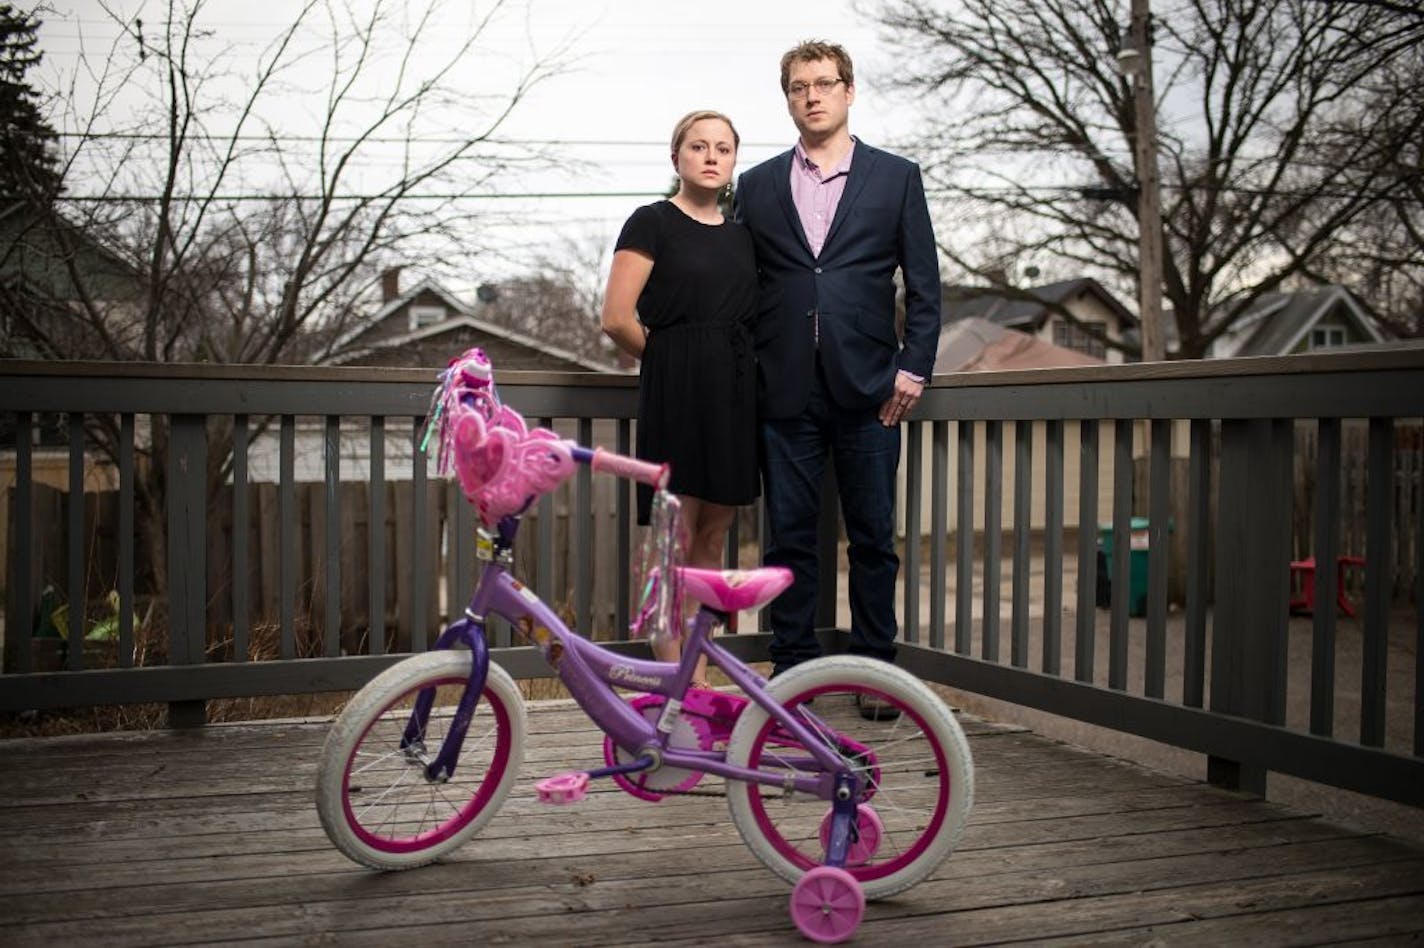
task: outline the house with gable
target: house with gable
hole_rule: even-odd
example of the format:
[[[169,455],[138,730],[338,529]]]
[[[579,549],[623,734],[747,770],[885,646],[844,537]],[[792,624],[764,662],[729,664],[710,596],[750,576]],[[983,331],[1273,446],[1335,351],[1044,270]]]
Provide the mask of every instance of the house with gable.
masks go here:
[[[118,347],[140,334],[147,291],[147,277],[138,266],[59,213],[38,211],[23,202],[0,203],[0,358],[43,359],[113,359],[113,349],[100,345],[83,313],[86,305],[104,314],[112,346]]]
[[[487,291],[473,303],[466,302],[433,279],[425,278],[404,289],[400,285],[401,270],[393,268],[382,273],[380,299],[372,316],[355,320],[355,326],[335,343],[329,365],[430,369],[433,386],[436,372],[446,366],[451,358],[476,345],[484,349],[497,370],[616,373],[611,365],[547,343],[483,317],[480,312],[491,300]],[[315,420],[297,426],[296,479],[320,481],[323,469],[322,429]],[[386,419],[386,476],[395,482],[411,477],[408,450],[394,446],[413,437],[410,419]],[[358,426],[343,430],[341,476],[343,480],[362,480],[368,477],[370,444],[364,429]],[[274,438],[254,438],[250,446],[249,470],[255,480],[272,480],[276,478],[278,457]]]
[[[1020,290],[994,286],[945,286],[942,295],[942,320],[946,330],[960,320],[975,319],[1029,335],[1046,344],[1073,351],[1110,363],[1125,362],[1123,351],[1108,344],[1129,339],[1136,333],[1138,320],[1114,295],[1094,279],[1083,277]]]
[[[1227,332],[1214,341],[1210,355],[1215,358],[1286,355],[1364,344],[1375,344],[1387,341],[1389,336],[1362,302],[1351,292],[1341,285],[1326,285],[1293,291],[1269,293],[1257,298]]]
[[[382,273],[380,306],[374,314],[337,342],[334,364],[392,367],[443,367],[451,357],[475,345],[484,348],[495,367],[504,370],[588,371],[613,372],[612,366],[528,336],[479,315],[480,301],[472,305],[455,296],[436,281],[427,277],[402,291],[400,284],[401,269],[393,268]]]
[[[998,287],[944,286],[942,293],[943,319],[936,356],[936,373],[989,372],[1080,367],[1124,362],[1123,353],[1104,341],[1130,339],[1137,332],[1137,320],[1113,295],[1093,279],[1082,278],[1021,290]],[[1076,529],[1079,455],[1069,451],[1063,458],[1068,498],[1064,506],[1066,526]],[[925,451],[921,459],[921,510],[930,510],[933,458]],[[1036,480],[1030,514],[1032,529],[1043,529],[1046,513],[1042,483]],[[1041,459],[1047,454],[1046,426],[1040,421],[1029,424],[1033,455]],[[1007,450],[999,459],[1003,483],[1013,483],[1016,453]],[[984,509],[987,479],[982,474],[974,480],[974,510]],[[1098,487],[1099,510],[1112,502],[1111,479],[1102,479]],[[1012,491],[1001,493],[1003,523],[1014,517]],[[984,458],[987,451],[983,429],[975,431],[974,457]],[[958,530],[958,507],[952,503],[946,513],[946,530]],[[897,530],[903,534],[907,527],[904,497],[897,506]],[[1111,455],[1114,432],[1110,427],[1101,434],[1101,449]],[[927,517],[919,524],[923,535],[932,529]],[[909,463],[907,448],[902,442],[901,466]]]

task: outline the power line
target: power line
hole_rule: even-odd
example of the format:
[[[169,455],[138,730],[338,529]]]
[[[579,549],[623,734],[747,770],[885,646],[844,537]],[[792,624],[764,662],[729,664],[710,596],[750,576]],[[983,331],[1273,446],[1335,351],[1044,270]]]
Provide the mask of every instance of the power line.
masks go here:
[[[481,194],[461,193],[427,193],[403,195],[398,197],[388,194],[350,194],[328,195],[296,194],[261,194],[171,195],[166,198],[161,195],[121,194],[101,195],[61,195],[58,200],[76,203],[154,203],[164,200],[187,202],[198,201],[221,203],[267,202],[292,200],[305,201],[383,201],[388,200],[427,201],[536,199],[637,198],[663,195],[666,190],[642,190],[636,191],[580,192],[522,192]]]
[[[599,140],[490,138],[482,139],[405,136],[381,137],[329,136],[290,134],[271,135],[251,134],[224,135],[202,134],[185,136],[191,139],[212,141],[265,142],[273,141],[292,142],[350,142],[359,141],[400,144],[417,143],[442,144],[463,144],[471,142],[505,145],[556,145],[609,146],[634,145],[641,146],[668,145],[666,141],[654,142]],[[55,137],[82,139],[156,141],[167,140],[170,136],[165,133],[139,132],[57,132]]]
[[[671,144],[666,140],[493,138],[475,139],[455,137],[394,136],[384,137],[330,136],[292,134],[263,135],[259,134],[222,135],[190,133],[186,137],[190,141],[289,144],[309,143],[346,144],[361,142],[370,144],[423,145],[457,145],[474,144],[515,147],[592,147],[666,149]],[[83,132],[61,131],[54,133],[54,137],[63,139],[141,141],[168,141],[170,136],[164,133],[142,132]],[[771,150],[779,152],[789,147],[786,141],[769,142],[742,141],[739,150]],[[1290,162],[1291,166],[1328,169],[1336,168],[1334,163],[1298,157]],[[982,148],[976,150],[979,155],[1033,156],[1011,148]],[[1251,163],[1270,161],[1273,155],[1235,155],[1234,160]],[[1076,152],[1055,152],[1049,152],[1050,157],[1076,157]],[[656,159],[632,159],[631,162],[654,163]]]
[[[666,188],[637,190],[512,192],[479,194],[466,192],[406,194],[397,197],[387,193],[363,194],[357,193],[332,195],[275,193],[263,194],[174,195],[141,194],[61,195],[58,200],[74,203],[96,204],[177,202],[246,203],[286,201],[378,202],[390,200],[413,201],[483,201],[569,199],[630,199],[665,196]],[[1121,199],[1118,194],[1096,186],[1072,185],[1007,185],[995,187],[926,187],[926,194],[992,198],[1009,194],[1063,195],[1088,200],[1110,201]],[[1163,183],[1162,190],[1185,193],[1212,191],[1216,193],[1283,198],[1310,196],[1325,199],[1388,199],[1392,192],[1277,190],[1239,186],[1220,186],[1209,188],[1199,185],[1187,186]]]
[[[549,139],[494,138],[476,139],[456,137],[393,136],[389,137],[326,136],[291,134],[264,135],[256,134],[219,135],[215,134],[188,134],[186,138],[196,141],[283,143],[345,143],[364,142],[374,144],[418,144],[447,145],[480,144],[521,147],[539,146],[670,148],[669,140]],[[171,137],[164,133],[140,132],[73,132],[59,131],[54,137],[87,140],[166,141]],[[753,142],[743,141],[740,149],[787,149],[787,142]]]

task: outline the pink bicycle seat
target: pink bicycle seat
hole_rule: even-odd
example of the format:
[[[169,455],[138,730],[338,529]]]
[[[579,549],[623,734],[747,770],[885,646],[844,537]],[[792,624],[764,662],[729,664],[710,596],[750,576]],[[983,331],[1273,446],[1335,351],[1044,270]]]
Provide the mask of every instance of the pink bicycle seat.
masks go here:
[[[766,567],[749,570],[734,570],[724,571],[684,567],[680,570],[686,594],[699,602],[712,608],[727,612],[756,609],[769,602],[791,585],[793,578],[791,571],[784,567]]]

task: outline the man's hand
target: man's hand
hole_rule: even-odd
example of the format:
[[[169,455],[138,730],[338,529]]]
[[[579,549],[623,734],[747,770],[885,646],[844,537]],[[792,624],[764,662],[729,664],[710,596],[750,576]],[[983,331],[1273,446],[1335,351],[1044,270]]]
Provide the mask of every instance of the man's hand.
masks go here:
[[[899,425],[919,401],[924,388],[923,384],[914,380],[904,372],[896,372],[894,390],[890,398],[882,405],[878,416],[881,423],[887,427]]]

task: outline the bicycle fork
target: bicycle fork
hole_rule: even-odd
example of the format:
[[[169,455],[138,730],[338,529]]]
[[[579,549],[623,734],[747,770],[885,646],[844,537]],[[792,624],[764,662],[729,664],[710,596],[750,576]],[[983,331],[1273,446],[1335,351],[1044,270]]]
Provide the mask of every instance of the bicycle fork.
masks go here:
[[[467,610],[465,616],[445,629],[434,645],[434,649],[448,649],[463,642],[471,652],[471,671],[458,703],[448,731],[435,758],[428,761],[424,739],[436,692],[434,687],[423,690],[418,697],[405,728],[400,745],[409,758],[423,762],[425,780],[432,782],[447,782],[453,774],[469,725],[485,684],[490,659],[482,622]]]
[[[825,865],[841,868],[845,866],[851,845],[859,841],[857,782],[853,774],[842,772],[836,775],[832,803],[831,824],[826,849]]]

